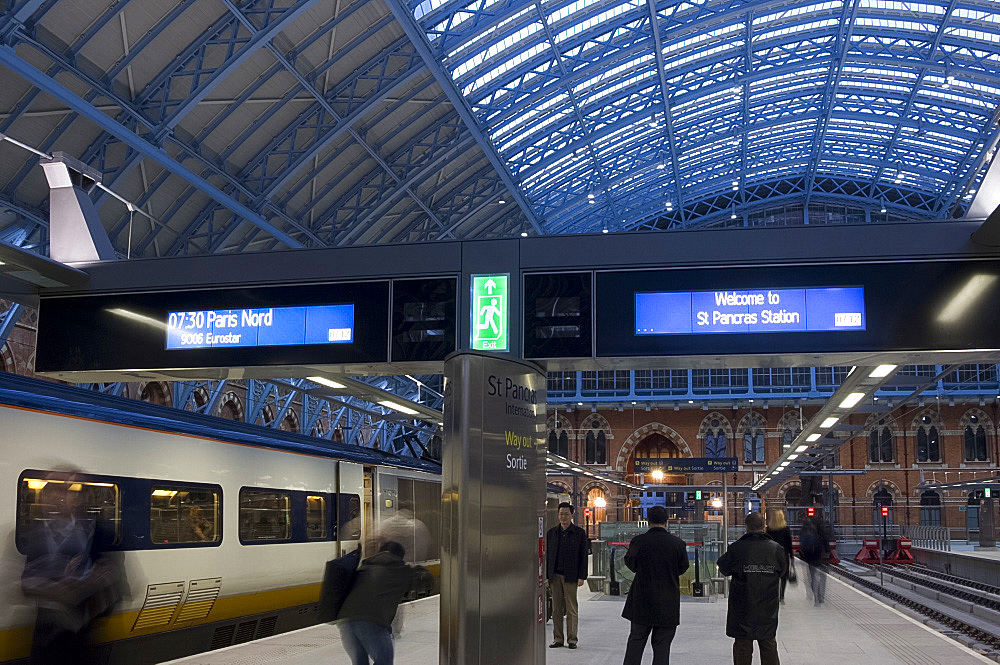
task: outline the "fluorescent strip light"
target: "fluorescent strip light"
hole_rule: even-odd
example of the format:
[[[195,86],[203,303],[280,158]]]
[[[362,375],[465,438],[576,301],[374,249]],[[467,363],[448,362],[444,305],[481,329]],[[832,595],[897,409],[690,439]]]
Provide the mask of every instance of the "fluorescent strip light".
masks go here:
[[[797,453],[801,453],[807,450],[809,446],[803,445],[797,447],[795,452]]]
[[[839,418],[835,417],[829,417],[824,420],[820,426],[821,428],[826,429],[830,428],[838,422]]]
[[[850,409],[857,405],[865,396],[865,392],[852,392],[840,404],[837,408]]]
[[[898,366],[891,364],[884,364],[876,367],[869,375],[870,378],[882,378],[886,376],[894,370]]]
[[[809,434],[805,441],[812,442],[816,441],[821,438],[821,434],[817,433]],[[798,453],[809,447],[805,446],[801,446],[796,449]]]
[[[377,403],[385,407],[396,410],[408,415],[416,415],[420,412],[416,410],[393,401],[389,400],[381,400]]]
[[[310,377],[305,377],[310,381],[334,389],[344,389],[347,387],[342,384],[325,378],[320,376],[312,376]]]
[[[996,275],[979,274],[972,276],[969,280],[959,291],[937,317],[937,321],[943,323],[952,322],[960,318],[966,311],[997,279]]]
[[[788,456],[789,461],[790,460],[794,460],[797,459],[799,455],[797,454],[792,454]]]

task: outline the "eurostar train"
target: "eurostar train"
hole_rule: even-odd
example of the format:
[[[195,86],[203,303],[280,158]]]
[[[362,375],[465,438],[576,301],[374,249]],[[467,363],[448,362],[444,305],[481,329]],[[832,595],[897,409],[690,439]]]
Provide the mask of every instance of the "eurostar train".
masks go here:
[[[55,514],[51,499],[67,495],[97,523],[102,549],[117,560],[125,593],[110,615],[100,619],[96,631],[100,663],[157,663],[314,624],[325,561],[384,537],[402,542],[410,560],[428,569],[417,596],[436,590],[440,571],[440,466],[431,461],[401,458],[358,446],[331,444],[331,449],[316,447],[314,439],[108,396],[89,391],[0,373],[0,484],[9,499],[0,504],[0,528],[5,534],[0,572],[0,662],[18,661],[29,656],[35,607],[22,593],[25,541],[34,522]]]

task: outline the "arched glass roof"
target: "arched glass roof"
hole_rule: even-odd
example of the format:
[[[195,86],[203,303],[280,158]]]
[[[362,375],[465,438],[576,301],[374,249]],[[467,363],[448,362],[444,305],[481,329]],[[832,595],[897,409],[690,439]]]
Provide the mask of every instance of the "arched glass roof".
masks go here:
[[[117,251],[124,257],[252,251],[274,248],[624,230],[956,218],[963,214],[980,184],[998,141],[997,102],[1000,97],[1000,4],[993,0],[888,1],[884,0],[535,0],[177,0],[9,0],[0,16],[0,134],[46,155],[59,150],[90,165],[133,211],[100,189],[92,197]],[[0,236],[45,252],[48,190],[34,154],[0,139]]]
[[[844,202],[881,213],[935,219],[958,213],[975,189],[996,140],[997,101],[1000,97],[1000,5],[990,0],[923,2],[856,0],[813,2],[711,0],[553,0],[529,2],[420,0],[410,6],[430,42],[546,226],[555,232],[697,225],[734,217],[781,200]]]

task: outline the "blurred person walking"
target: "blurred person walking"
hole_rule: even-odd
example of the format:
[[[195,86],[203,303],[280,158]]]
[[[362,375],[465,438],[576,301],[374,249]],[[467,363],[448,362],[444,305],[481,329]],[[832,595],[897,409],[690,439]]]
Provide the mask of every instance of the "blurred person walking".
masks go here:
[[[753,641],[757,641],[761,657],[761,665],[779,665],[776,637],[778,624],[780,581],[787,572],[788,558],[783,548],[766,534],[764,518],[757,512],[751,512],[745,517],[746,533],[718,559],[719,572],[732,578],[728,607],[726,635],[734,638],[733,655],[734,665],[750,665],[752,661]]]
[[[584,530],[572,523],[574,506],[566,501],[558,505],[558,524],[546,532],[546,573],[552,598],[553,638],[550,648],[562,647],[565,639],[569,649],[576,649],[578,644],[578,608],[577,589],[584,584],[588,573],[589,538]],[[565,615],[565,634],[562,622]]]
[[[829,537],[824,523],[819,518],[807,516],[803,521],[800,531],[800,550],[803,560],[809,565],[809,584],[810,594],[817,606],[823,604],[825,600],[826,574],[821,568],[821,564],[829,555]]]
[[[392,627],[398,606],[412,583],[412,568],[405,563],[405,549],[398,542],[390,541],[382,544],[379,553],[361,562],[352,586],[337,615],[343,643],[353,665],[391,665],[394,661],[394,650]]]
[[[791,532],[786,522],[784,510],[767,510],[767,535],[784,548],[787,557],[788,567],[787,575],[781,579],[779,597],[781,602],[784,602],[786,585],[789,581],[794,584],[796,580],[794,564],[793,547]]]
[[[667,512],[663,506],[653,506],[648,512],[649,531],[633,538],[624,559],[625,565],[636,574],[629,591],[622,616],[631,622],[623,665],[639,665],[648,639],[652,633],[653,665],[669,665],[670,647],[680,621],[680,599],[679,576],[688,569],[689,565],[685,542],[666,530]]]
[[[24,550],[27,556],[21,579],[22,592],[37,603],[37,613],[32,642],[30,660],[31,665],[43,665],[73,663],[82,664],[96,662],[92,631],[96,620],[110,612],[120,597],[119,583],[122,578],[120,567],[113,559],[102,555],[102,545],[112,539],[98,527],[96,520],[86,512],[85,498],[86,484],[77,480],[74,472],[58,472],[48,477],[42,486],[40,503],[49,510],[44,516],[29,523],[25,537]]]

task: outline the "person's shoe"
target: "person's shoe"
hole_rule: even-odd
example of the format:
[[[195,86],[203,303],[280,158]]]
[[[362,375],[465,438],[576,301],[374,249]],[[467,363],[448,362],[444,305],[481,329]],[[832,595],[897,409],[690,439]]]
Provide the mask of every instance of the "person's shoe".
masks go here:
[[[569,649],[577,649],[577,644],[573,643],[571,643],[567,645]]]
[[[559,648],[563,647],[563,643],[559,642],[555,642],[551,644],[550,643],[549,648]]]

